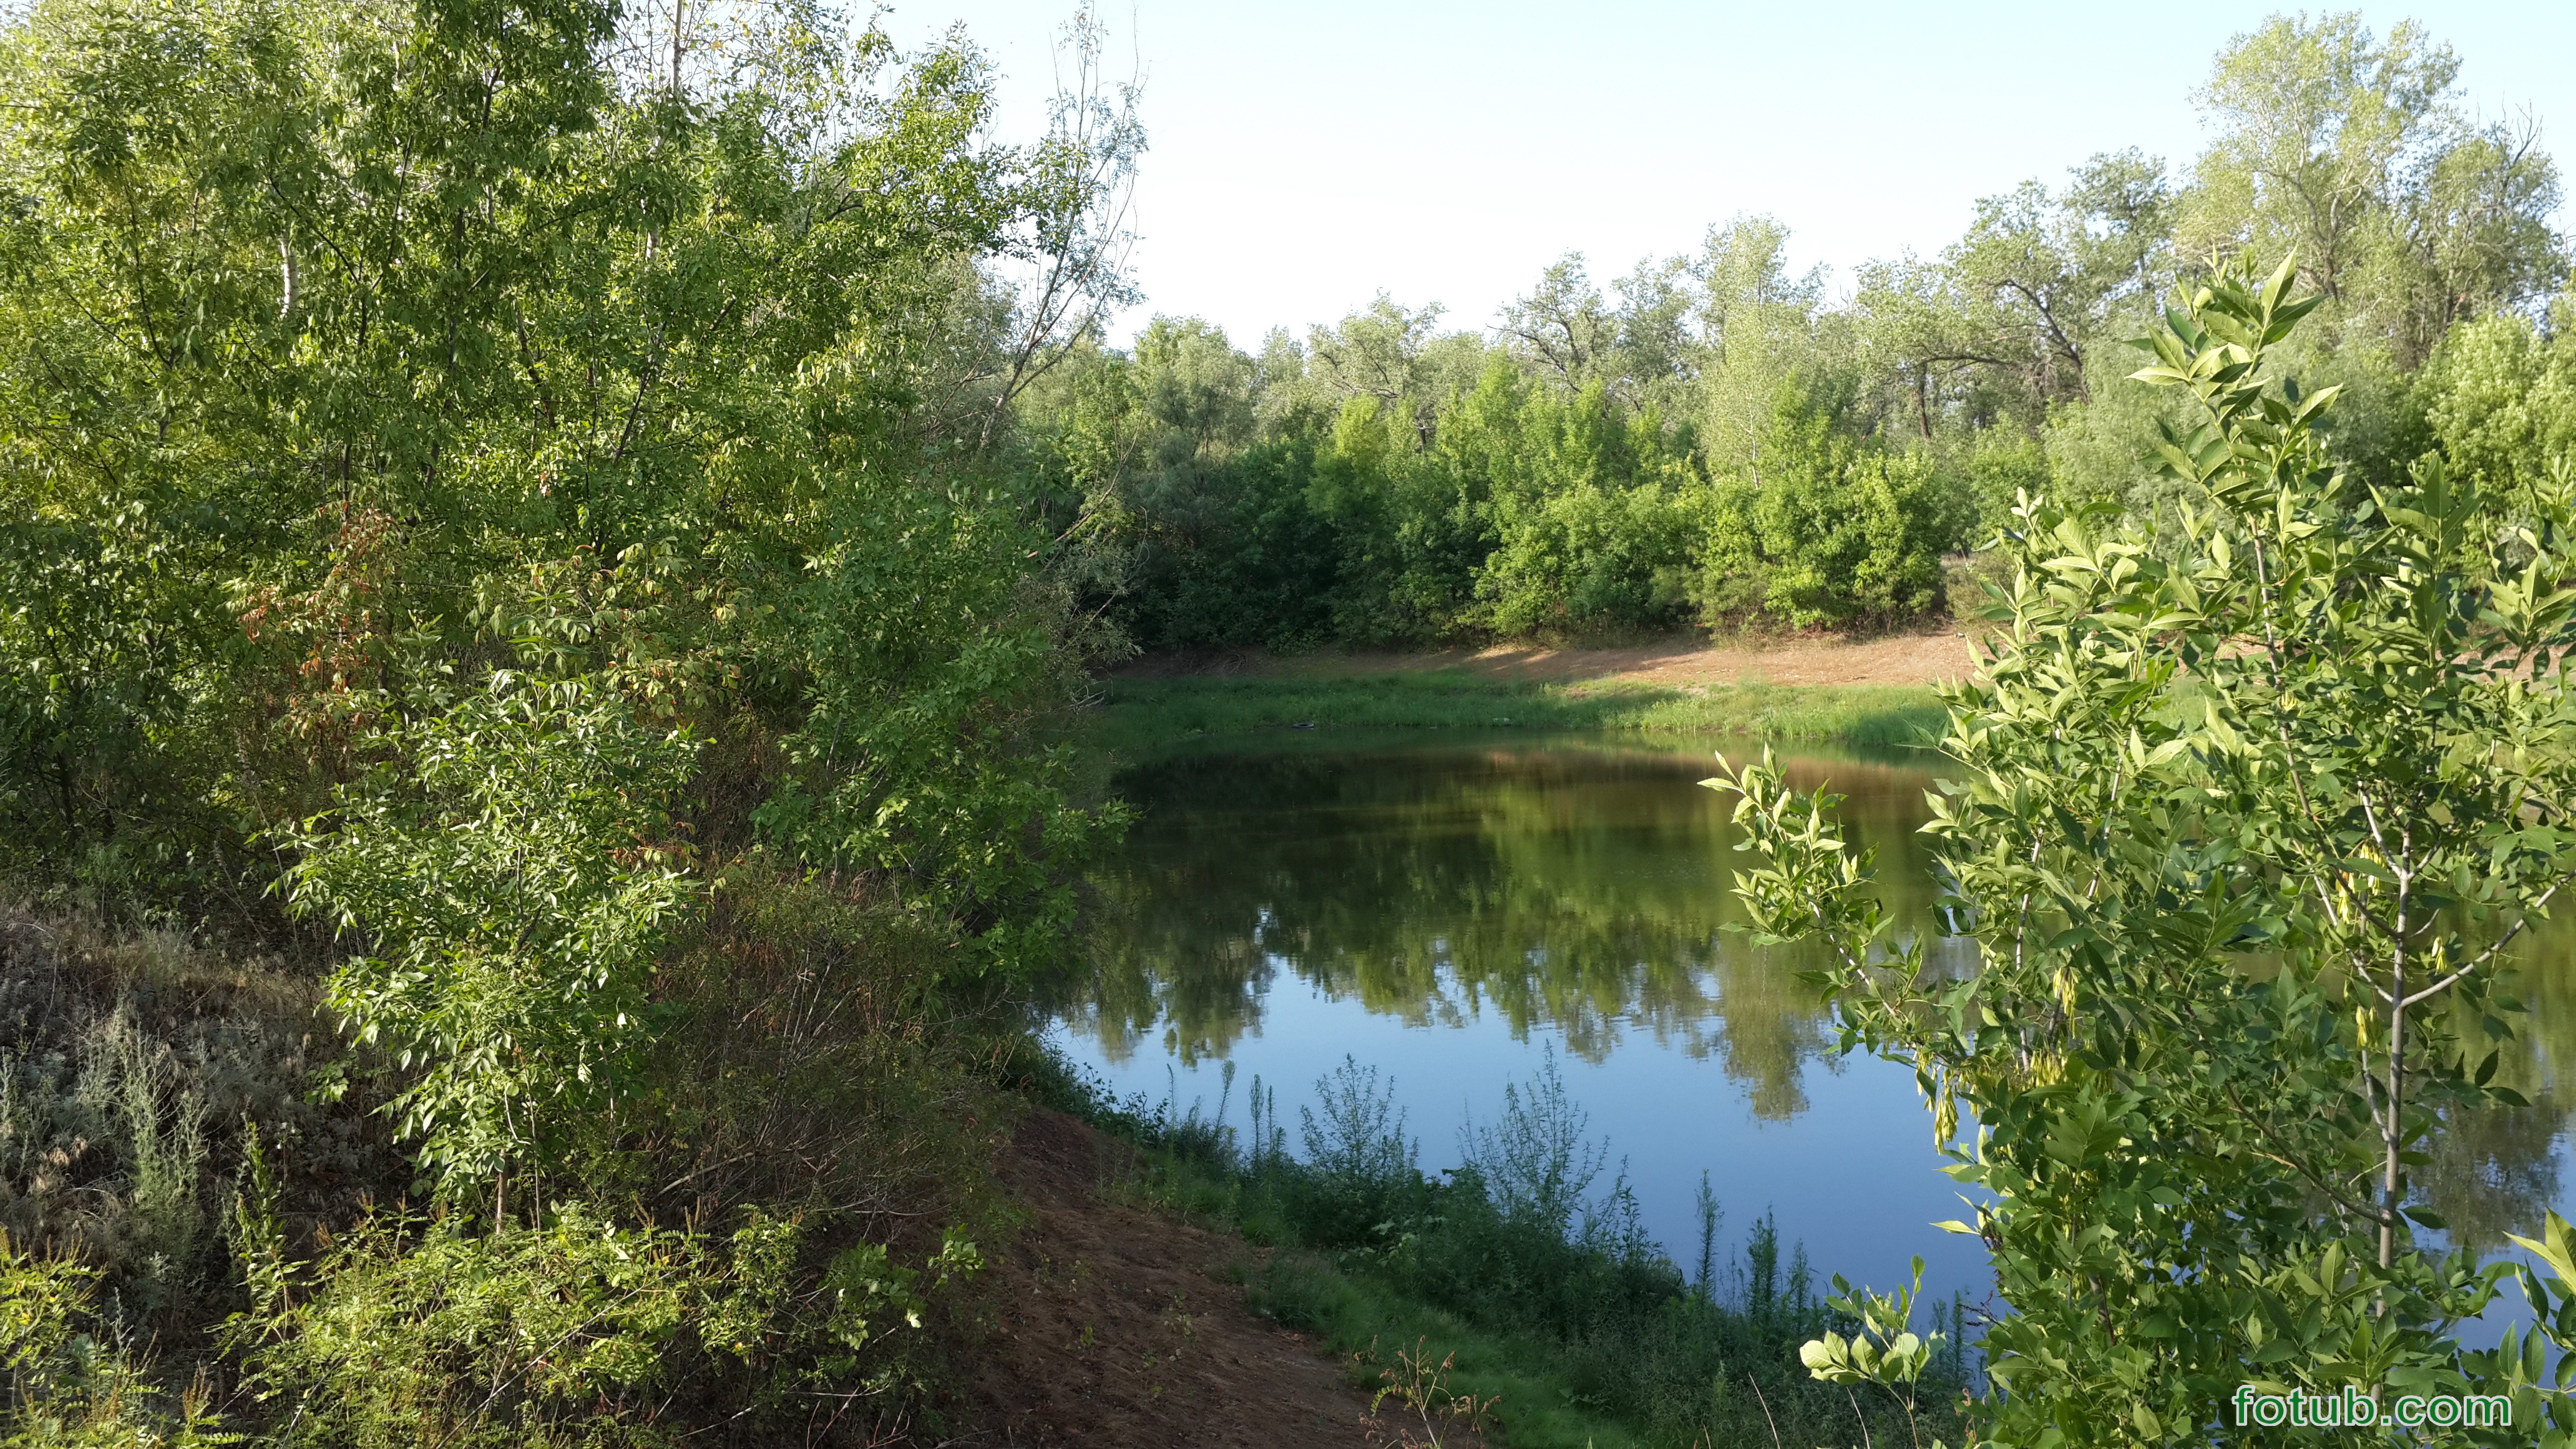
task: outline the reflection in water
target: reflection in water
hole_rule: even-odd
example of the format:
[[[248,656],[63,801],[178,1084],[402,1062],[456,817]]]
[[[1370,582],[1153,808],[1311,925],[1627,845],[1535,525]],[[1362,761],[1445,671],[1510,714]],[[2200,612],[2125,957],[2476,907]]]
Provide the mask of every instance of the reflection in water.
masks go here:
[[[2521,1001],[2528,1012],[2512,1023],[2519,1038],[2504,1049],[2495,1081],[2525,1096],[2529,1107],[2496,1107],[2453,1115],[2420,1171],[2435,1209],[2447,1221],[2453,1240],[2487,1251],[2504,1247],[2506,1234],[2534,1235],[2546,1208],[2570,1209],[2562,1178],[2568,1164],[2563,1130],[2576,1071],[2576,920],[2564,911],[2556,919],[2533,923],[2505,992]]]
[[[1611,750],[1523,740],[1484,747],[1276,757],[1186,758],[1131,775],[1124,786],[1145,812],[1119,865],[1103,874],[1098,976],[1066,1011],[1117,1062],[1159,1027],[1162,1049],[1185,1063],[1225,1053],[1258,1024],[1275,973],[1286,969],[1327,996],[1415,1025],[1454,1025],[1491,1013],[1524,1038],[1534,1024],[1554,1027],[1572,1054],[1600,1063],[1635,1030],[1697,1058],[1715,1057],[1764,1119],[1786,1119],[1806,1106],[1798,1071],[1829,1043],[1828,1025],[1811,990],[1796,980],[1797,952],[1758,949],[1720,928],[1738,914],[1726,881],[1739,863],[1724,799],[1693,784],[1709,771],[1709,754]],[[1928,777],[1916,770],[1850,759],[1803,763],[1850,797],[1845,814],[1881,852],[1897,916],[1911,930],[1928,920],[1931,894],[1915,836]]]
[[[1128,775],[1121,787],[1145,811],[1119,860],[1100,873],[1095,976],[1069,985],[1058,1014],[1112,1065],[1154,1047],[1182,1067],[1229,1055],[1261,1026],[1283,971],[1334,1007],[1425,1030],[1500,1023],[1517,1042],[1544,1028],[1571,1054],[1598,1065],[1637,1040],[1718,1065],[1758,1121],[1788,1124],[1810,1106],[1801,1072],[1812,1062],[1833,1070],[1831,1021],[1796,974],[1798,951],[1757,949],[1723,926],[1736,917],[1729,801],[1693,784],[1709,772],[1709,750],[1522,739],[1439,746],[1176,759]],[[2534,1105],[2469,1114],[2451,1123],[2420,1172],[2457,1238],[2491,1249],[2560,1202],[2562,1103],[2576,1083],[2576,921],[2560,919],[2531,939],[2517,992],[2532,1010],[2498,1075]],[[1883,893],[1903,932],[1929,929],[1933,894],[1919,835],[1931,771],[1901,764],[1815,755],[1790,762],[1801,787],[1831,782],[1854,842],[1877,850]],[[1878,1108],[1917,1131],[1920,1104],[1891,1092]],[[1947,969],[1967,969],[1963,944],[1934,956]]]

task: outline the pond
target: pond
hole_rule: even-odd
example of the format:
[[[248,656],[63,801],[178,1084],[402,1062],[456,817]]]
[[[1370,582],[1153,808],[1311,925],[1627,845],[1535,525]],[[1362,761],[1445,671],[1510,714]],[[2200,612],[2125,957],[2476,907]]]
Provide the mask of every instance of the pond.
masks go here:
[[[1773,1213],[1782,1242],[1802,1244],[1821,1284],[1832,1272],[1885,1287],[1902,1281],[1911,1255],[1926,1259],[1926,1290],[1985,1298],[1982,1248],[1930,1224],[1969,1216],[1941,1165],[1910,1071],[1863,1055],[1836,1055],[1832,1019],[1800,981],[1798,948],[1758,948],[1737,931],[1730,801],[1696,783],[1746,741],[1485,736],[1418,731],[1395,737],[1305,736],[1272,750],[1185,754],[1130,771],[1120,788],[1142,813],[1119,856],[1099,871],[1093,974],[1072,984],[1055,1010],[1054,1041],[1118,1092],[1222,1113],[1241,1129],[1254,1078],[1274,1089],[1291,1134],[1320,1077],[1348,1058],[1389,1073],[1427,1169],[1456,1164],[1462,1126],[1495,1120],[1506,1088],[1553,1066],[1636,1193],[1646,1227],[1680,1263],[1697,1258],[1702,1175],[1725,1212],[1718,1251],[1738,1250],[1750,1222]],[[2562,1076],[2576,1056],[2576,920],[2558,919],[2535,937],[2519,992],[2533,1014],[2501,1077],[2534,1104],[2453,1124],[2428,1169],[2434,1203],[2459,1233],[2488,1247],[2534,1226],[2544,1205],[2568,1202]],[[1882,895],[1906,933],[1934,929],[1920,827],[1933,757],[1807,752],[1784,761],[1800,789],[1830,782],[1852,839],[1878,850]],[[1935,942],[1937,966],[1970,970],[1966,942]]]

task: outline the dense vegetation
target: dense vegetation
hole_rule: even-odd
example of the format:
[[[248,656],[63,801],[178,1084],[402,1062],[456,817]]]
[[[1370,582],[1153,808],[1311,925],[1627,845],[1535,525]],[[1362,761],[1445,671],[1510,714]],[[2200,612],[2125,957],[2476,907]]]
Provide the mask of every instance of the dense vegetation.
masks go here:
[[[1991,202],[1956,248],[1870,270],[1847,299],[1787,270],[1782,228],[1746,219],[1600,293],[1569,258],[1482,336],[1385,302],[1253,356],[1185,319],[1108,348],[1104,310],[1131,301],[1114,217],[1142,135],[1077,22],[1072,86],[1028,145],[992,138],[993,77],[962,36],[910,57],[813,5],[39,0],[0,36],[0,1404],[12,1443],[883,1443],[926,1429],[962,1299],[1011,1216],[991,1169],[1031,1062],[1013,996],[1078,938],[1078,868],[1121,824],[1063,730],[1093,666],[1135,647],[1356,644],[1746,625],[1882,627],[1946,609],[1954,554],[2002,530],[2015,666],[1950,705],[1950,749],[1977,772],[1950,873],[1998,970],[1974,1007],[1890,988],[1825,832],[1778,834],[1767,921],[1836,937],[1853,1040],[1912,1055],[1931,1093],[1997,1127],[1986,1232],[2018,1319],[1993,1331],[2011,1393],[1973,1405],[2015,1440],[2190,1437],[2231,1361],[2276,1364],[2285,1323],[2350,1373],[2506,1377],[2538,1405],[2541,1356],[2469,1357],[2449,1337],[2494,1273],[2417,1247],[2404,1171],[2440,1106],[2487,1090],[2476,1042],[2514,1014],[2483,976],[2410,1017],[2409,952],[2452,964],[2540,904],[2564,860],[2562,675],[2522,684],[2568,629],[2563,560],[2576,390],[2549,158],[2457,108],[2451,56],[2409,27],[2376,41],[2350,17],[2272,22],[2223,53],[2205,95],[2219,138],[2182,181],[2130,154]],[[1274,1260],[1264,1302],[1327,1329],[1350,1281],[1543,1346],[1609,1416],[1672,1442],[1754,1421],[1711,1385],[1740,1362],[1820,1435],[1830,1406],[1781,1374],[1805,1334],[1824,1373],[1942,1390],[1953,1375],[1882,1301],[1765,1287],[1731,1303],[1643,1246],[1616,1197],[1531,1196],[1507,1141],[1439,1181],[1348,1083],[1304,1157],[1132,1119],[1175,1163],[1172,1193],[1356,1273]],[[1767,701],[1551,698],[1554,720],[1771,710]],[[1340,685],[1197,705],[1215,718],[1368,711]],[[2383,787],[2425,822],[2427,860],[2354,832]],[[2154,390],[2117,348],[2183,283]],[[2393,1015],[2351,1014],[2340,993],[2392,967]],[[1429,713],[1475,717],[1493,701],[1441,682]],[[2298,268],[2262,285],[2229,259],[2289,253]],[[2305,550],[2244,595],[2243,559]],[[2046,937],[1999,903],[2047,891]]]
[[[1009,1115],[991,1067],[1013,1040],[977,1002],[1057,949],[1072,905],[1067,869],[1120,816],[1076,798],[1045,724],[1073,695],[1091,647],[1063,589],[1027,565],[1049,535],[1007,442],[1012,401],[1121,286],[1100,218],[1139,141],[1122,101],[1080,81],[1033,145],[991,139],[992,76],[962,38],[909,58],[807,6],[648,14],[590,0],[379,5],[41,3],[7,30],[0,177],[0,836],[10,891],[0,1073],[6,1432],[44,1442],[183,1442],[215,1425],[312,1444],[880,1441],[913,1421],[933,1362],[924,1313],[971,1275],[1000,1221],[988,1161]]]
[[[2139,459],[2157,421],[2181,416],[2171,398],[2130,380],[2129,339],[2144,333],[2170,287],[2228,253],[2296,254],[2322,309],[2277,360],[2311,386],[2344,386],[2330,448],[2359,475],[2387,481],[2430,448],[2478,470],[2531,458],[2575,432],[2564,338],[2546,310],[2568,277],[2569,254],[2549,221],[2562,194],[2557,170],[2529,133],[2472,118],[2452,92],[2457,58],[2413,25],[2377,38],[2348,15],[2274,20],[2227,47],[2198,97],[2215,139],[2180,173],[2134,151],[2096,157],[2055,189],[2037,182],[1981,203],[1969,233],[1939,255],[1864,268],[1844,295],[1789,265],[1786,227],[1756,216],[1715,227],[1697,253],[1649,262],[1604,289],[1569,255],[1483,330],[1441,332],[1442,311],[1378,301],[1302,338],[1275,329],[1249,354],[1200,320],[1159,317],[1127,350],[1098,350],[1031,393],[1035,445],[1057,487],[1084,500],[1083,586],[1144,647],[1387,645],[1532,634],[1617,635],[1686,625],[1872,628],[1944,611],[1944,561],[2002,528],[2022,487],[2159,514],[2173,490]]]

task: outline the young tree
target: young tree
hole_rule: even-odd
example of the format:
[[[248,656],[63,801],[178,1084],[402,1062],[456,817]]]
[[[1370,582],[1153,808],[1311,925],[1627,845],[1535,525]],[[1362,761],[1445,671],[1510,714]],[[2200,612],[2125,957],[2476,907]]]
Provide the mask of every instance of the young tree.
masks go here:
[[[2139,379],[2190,393],[2202,424],[2158,445],[2183,490],[2179,551],[2160,554],[2144,521],[2064,514],[2028,498],[2000,544],[2016,571],[1984,677],[1952,689],[1944,750],[1962,777],[1933,801],[1948,920],[1982,946],[1982,968],[1962,981],[1927,975],[1920,942],[1895,942],[1869,893],[1870,863],[1843,850],[1824,795],[1792,795],[1766,762],[1723,777],[1762,865],[1737,877],[1759,932],[1824,938],[1840,963],[1821,977],[1856,1044],[1912,1064],[1946,1144],[1968,1108],[1979,1130],[1952,1172],[1986,1191],[1975,1218],[2011,1312],[1986,1337],[2001,1394],[1980,1407],[1999,1442],[2198,1439],[2227,1425],[2223,1399],[2248,1379],[2278,1389],[2465,1385],[2452,1328],[2490,1300],[2496,1272],[2417,1244],[2415,1225],[2440,1226],[2411,1191],[2406,1170],[2445,1109],[2481,1098],[2516,1009],[2499,980],[2516,938],[2576,873],[2576,719],[2563,658],[2576,639],[2576,479],[2562,468],[2509,494],[2481,494],[2430,462],[2404,487],[2367,487],[2329,465],[2313,430],[2335,398],[2277,375],[2269,357],[2320,298],[2295,299],[2287,263],[2262,282],[2238,264],[2178,299]]]
[[[404,1135],[422,1142],[421,1161],[451,1191],[493,1180],[496,1219],[507,1209],[503,1186],[511,1169],[543,1164],[544,1118],[611,1103],[626,1058],[643,1037],[650,972],[666,930],[693,894],[664,811],[686,781],[696,747],[681,735],[638,727],[628,711],[585,681],[543,681],[505,672],[449,708],[400,732],[401,754],[370,776],[337,791],[336,810],[291,832],[299,857],[288,878],[294,902],[362,944],[329,980],[329,1001],[359,1040],[384,1046],[415,1074],[392,1105]]]

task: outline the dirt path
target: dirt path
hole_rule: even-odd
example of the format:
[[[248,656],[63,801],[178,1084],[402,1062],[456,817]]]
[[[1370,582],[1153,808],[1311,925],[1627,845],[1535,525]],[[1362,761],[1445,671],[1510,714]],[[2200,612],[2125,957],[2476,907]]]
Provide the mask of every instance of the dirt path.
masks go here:
[[[1101,1446],[1105,1449],[1350,1449],[1372,1443],[1366,1400],[1315,1344],[1252,1315],[1222,1269],[1251,1252],[1241,1241],[1112,1200],[1100,1186],[1124,1148],[1069,1116],[1038,1110],[1023,1124],[1003,1176],[1035,1218],[1012,1252],[990,1268],[978,1361],[966,1376],[974,1385],[955,1410],[966,1431],[952,1443],[999,1446]]]
[[[1139,675],[1224,674],[1282,677],[1347,677],[1453,669],[1506,679],[1564,683],[1605,681],[1671,684],[1923,684],[1966,677],[1978,664],[1973,642],[1964,635],[1946,630],[1935,633],[1884,636],[1863,640],[1805,636],[1775,642],[1718,647],[1691,640],[1617,648],[1559,648],[1521,644],[1403,653],[1356,653],[1274,658],[1249,650],[1190,660],[1163,657],[1141,660],[1119,672]]]

